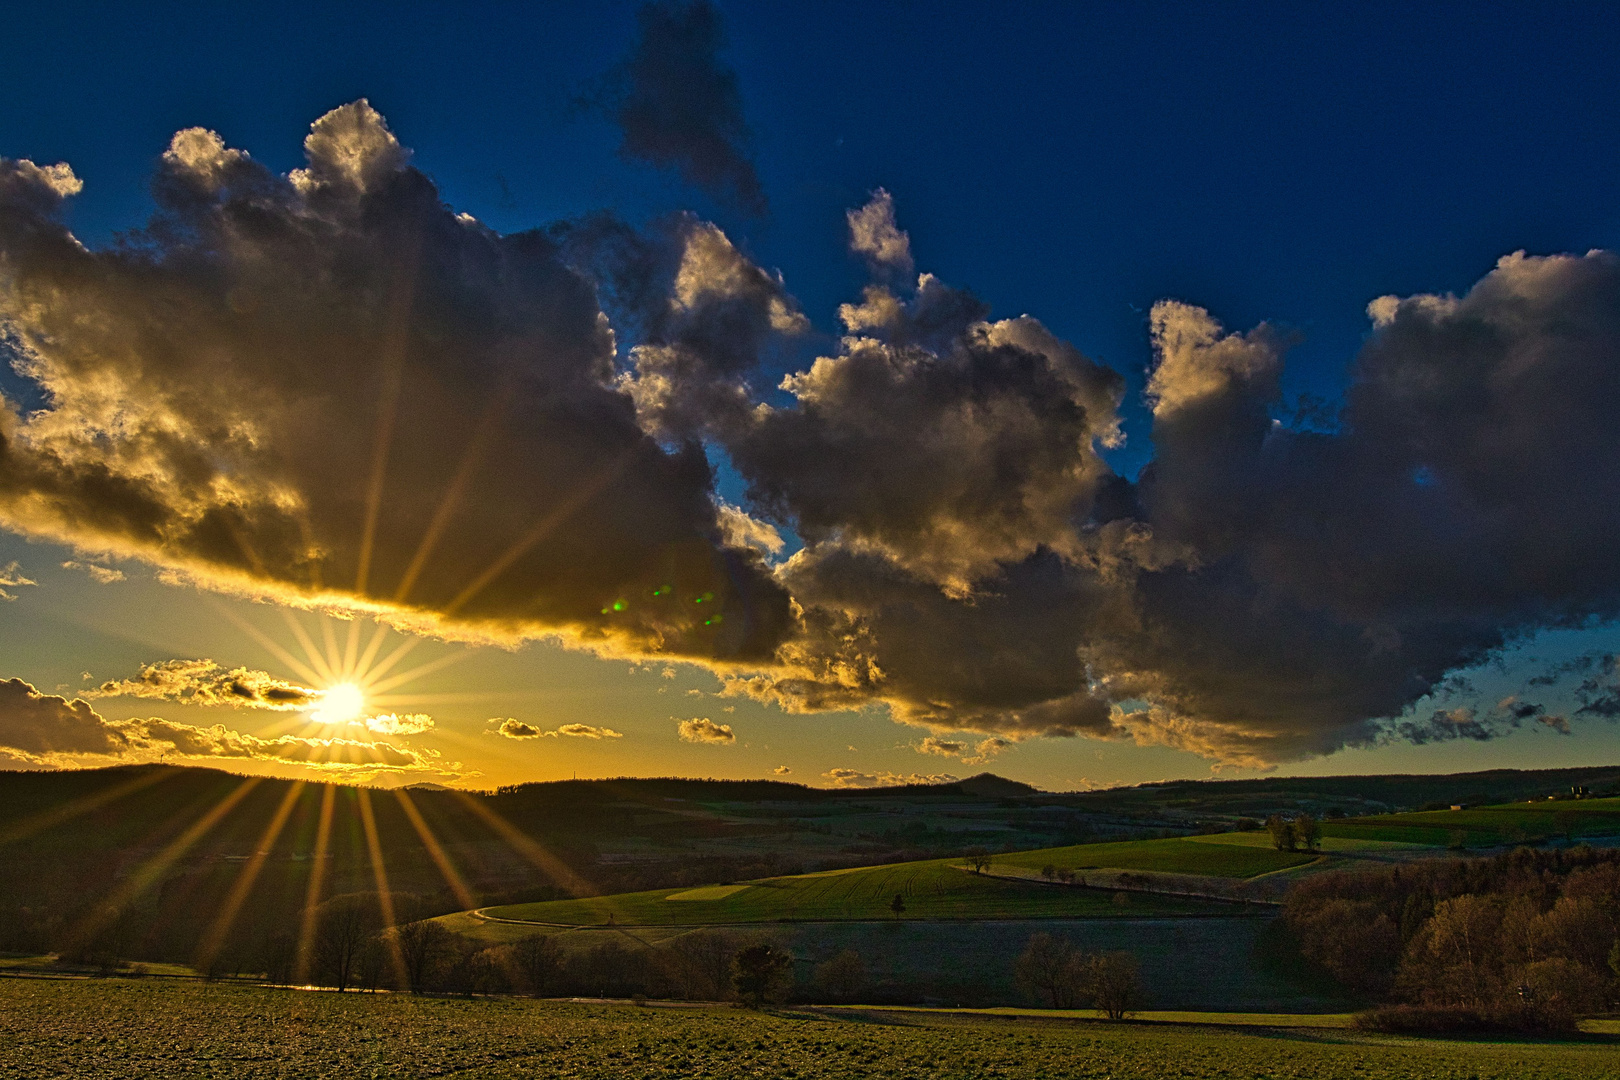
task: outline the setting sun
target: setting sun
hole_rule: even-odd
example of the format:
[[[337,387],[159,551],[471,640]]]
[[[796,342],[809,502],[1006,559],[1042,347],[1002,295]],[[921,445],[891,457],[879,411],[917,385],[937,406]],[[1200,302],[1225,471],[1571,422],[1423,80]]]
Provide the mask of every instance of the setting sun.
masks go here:
[[[360,718],[366,707],[364,694],[359,687],[351,683],[342,683],[331,687],[323,692],[318,705],[310,714],[312,719],[318,722],[332,724],[352,722]]]

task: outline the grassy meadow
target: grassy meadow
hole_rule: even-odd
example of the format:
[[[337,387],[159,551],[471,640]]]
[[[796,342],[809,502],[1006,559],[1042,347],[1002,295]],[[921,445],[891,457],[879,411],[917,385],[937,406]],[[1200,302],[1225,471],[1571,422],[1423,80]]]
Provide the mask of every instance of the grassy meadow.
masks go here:
[[[0,979],[0,1076],[22,1080],[50,1077],[115,1079],[152,1077],[333,1078],[455,1076],[464,1080],[533,1077],[629,1079],[675,1077],[893,1078],[899,1080],[1094,1078],[1115,1080],[1301,1078],[1316,1080],[1408,1080],[1467,1077],[1476,1080],[1595,1080],[1620,1074],[1613,1035],[1566,1042],[1414,1040],[1356,1034],[1334,1016],[1318,1028],[1253,1026],[1242,1017],[1177,1017],[1217,1023],[1131,1023],[849,1009],[758,1014],[724,1007],[661,1007],[500,999],[438,999],[396,994],[343,994],[141,980]]]
[[[895,917],[890,907],[896,895],[903,899],[905,918],[1007,919],[1105,917],[1123,914],[1112,891],[1071,887],[995,875],[997,870],[1037,871],[1048,864],[1075,870],[1109,869],[1240,880],[1309,863],[1314,855],[1279,852],[1266,847],[1200,843],[1196,840],[1167,839],[1072,846],[996,855],[991,874],[975,874],[964,869],[961,858],[938,859],[764,879],[757,881],[488,908],[486,914],[495,918],[566,925],[709,925],[812,920],[873,920]],[[1232,907],[1193,899],[1146,894],[1130,897],[1130,915],[1231,915]]]

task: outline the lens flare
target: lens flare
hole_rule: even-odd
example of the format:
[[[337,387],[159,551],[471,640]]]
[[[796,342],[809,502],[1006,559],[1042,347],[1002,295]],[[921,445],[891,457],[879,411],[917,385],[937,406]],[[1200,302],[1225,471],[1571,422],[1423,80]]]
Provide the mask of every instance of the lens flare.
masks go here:
[[[353,683],[341,683],[324,690],[319,705],[309,715],[317,722],[331,724],[348,723],[358,720],[364,712],[366,705],[364,692]]]

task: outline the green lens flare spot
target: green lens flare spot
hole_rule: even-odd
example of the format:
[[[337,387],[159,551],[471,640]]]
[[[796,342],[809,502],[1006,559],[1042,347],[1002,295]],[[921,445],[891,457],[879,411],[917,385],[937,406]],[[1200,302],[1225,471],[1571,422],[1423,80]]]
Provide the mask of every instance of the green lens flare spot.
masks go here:
[[[613,602],[612,609],[613,611],[617,612],[625,610],[626,605],[623,600]]]
[[[700,603],[711,602],[715,599],[713,592],[706,592],[695,599],[693,603]]]
[[[668,585],[664,585],[652,591],[651,596],[656,597],[667,595],[672,592],[672,587]]]
[[[714,625],[722,622],[723,616],[718,614],[704,621],[704,625],[707,626]]]

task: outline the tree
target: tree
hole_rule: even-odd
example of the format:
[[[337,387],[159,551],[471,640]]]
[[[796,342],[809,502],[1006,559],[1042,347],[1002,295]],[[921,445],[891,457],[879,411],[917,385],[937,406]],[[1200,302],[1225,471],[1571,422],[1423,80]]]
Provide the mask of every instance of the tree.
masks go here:
[[[891,902],[889,906],[896,919],[899,919],[906,909],[906,905],[902,894],[896,894]]]
[[[1054,864],[1048,863],[1041,869],[1041,875],[1046,881],[1051,882],[1057,879],[1058,875],[1058,870]]]
[[[981,846],[974,846],[966,849],[964,856],[969,867],[976,873],[984,873],[991,867],[993,858],[988,849]]]
[[[1082,992],[1092,1005],[1113,1020],[1125,1019],[1139,1005],[1141,990],[1138,963],[1132,954],[1124,952],[1113,952],[1086,958]]]
[[[1307,813],[1300,813],[1293,823],[1294,832],[1298,842],[1308,851],[1316,851],[1319,846],[1321,831],[1321,827],[1317,819]]]
[[[451,934],[439,923],[429,919],[398,926],[394,931],[410,990],[418,993],[427,986],[442,958],[449,952]]]
[[[1280,851],[1294,851],[1297,847],[1297,837],[1293,823],[1285,818],[1280,814],[1273,814],[1267,819],[1266,826],[1271,835],[1275,848]]]
[[[512,948],[511,956],[516,975],[522,980],[524,990],[532,996],[542,996],[556,981],[560,966],[561,956],[559,947],[550,935],[538,934],[520,940]]]
[[[737,935],[726,931],[707,929],[684,934],[667,943],[665,947],[670,977],[685,998],[700,1000],[719,1000],[732,998],[732,962],[741,945]]]
[[[732,963],[732,982],[738,996],[751,1007],[758,1008],[764,1001],[779,1001],[784,997],[792,981],[792,956],[769,943],[758,943],[739,950]]]
[[[859,953],[850,949],[844,949],[831,959],[817,966],[814,973],[814,979],[817,987],[837,1001],[850,1001],[855,999],[865,987],[867,979],[866,967]]]
[[[1015,981],[1032,997],[1052,1008],[1072,1008],[1079,1001],[1084,977],[1084,957],[1066,936],[1052,934],[1042,931],[1032,935],[1023,951],[1014,962]]]
[[[348,894],[330,899],[317,908],[314,956],[316,969],[327,984],[334,986],[341,992],[356,982],[368,944],[377,931],[379,920],[370,897],[364,894]]]

